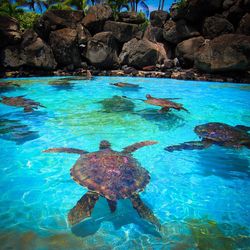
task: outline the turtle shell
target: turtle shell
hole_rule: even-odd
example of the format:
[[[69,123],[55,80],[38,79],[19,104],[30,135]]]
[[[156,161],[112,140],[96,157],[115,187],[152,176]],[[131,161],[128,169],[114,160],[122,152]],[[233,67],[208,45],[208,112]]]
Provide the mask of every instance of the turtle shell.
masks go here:
[[[123,199],[130,197],[133,193],[137,192],[142,191],[149,182],[150,178],[148,171],[141,167],[138,161],[129,155],[111,150],[109,149],[104,150],[82,155],[77,161],[71,170],[71,175],[74,180],[81,185],[86,187],[90,190],[98,193],[106,198],[110,200],[114,200]]]
[[[200,137],[211,140],[217,142],[238,143],[240,143],[250,139],[248,133],[232,126],[222,123],[208,123],[206,124],[200,125],[195,127],[195,131]]]

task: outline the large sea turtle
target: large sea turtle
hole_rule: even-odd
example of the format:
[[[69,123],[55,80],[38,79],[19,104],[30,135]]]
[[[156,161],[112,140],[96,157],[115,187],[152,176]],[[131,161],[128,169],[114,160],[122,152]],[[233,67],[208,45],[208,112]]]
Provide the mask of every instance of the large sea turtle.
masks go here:
[[[157,98],[153,97],[149,94],[146,95],[146,100],[137,98],[134,98],[134,100],[140,100],[148,104],[156,106],[160,106],[162,108],[157,112],[161,113],[165,113],[169,111],[170,109],[174,109],[179,110],[177,111],[183,110],[187,112],[188,112],[188,110],[184,108],[182,104],[171,101],[171,100],[178,99],[180,98]],[[131,99],[133,99],[125,96],[123,96],[123,97],[126,98]]]
[[[10,106],[23,107],[25,112],[31,112],[35,110],[33,109],[38,109],[39,106],[44,108],[46,107],[42,105],[38,102],[34,101],[31,99],[24,98],[24,96],[11,97],[7,97],[2,95],[1,98],[3,99],[1,100],[0,101],[2,103]]]
[[[203,149],[208,147],[214,144],[221,146],[236,148],[240,148],[244,146],[250,149],[250,136],[247,132],[250,128],[242,125],[238,125],[234,127],[223,123],[216,122],[212,122],[201,125],[195,127],[194,132],[203,140],[199,141],[195,141],[185,142],[181,144],[166,147],[165,150],[171,152],[173,151],[187,149],[187,150],[198,149]]]
[[[138,192],[142,191],[149,182],[150,178],[148,171],[140,166],[140,164],[136,159],[132,157],[131,153],[142,147],[155,144],[157,141],[145,141],[136,143],[126,147],[120,152],[115,151],[111,149],[111,144],[107,141],[104,140],[100,142],[99,151],[90,153],[84,150],[69,148],[53,148],[43,151],[46,152],[59,152],[80,154],[80,157],[71,169],[70,172],[73,179],[79,184],[88,188],[88,192],[84,195],[70,211],[68,215],[68,221],[73,225],[90,216],[99,196],[102,196],[106,198],[111,211],[112,212],[116,211],[117,200],[129,198],[140,216],[160,228],[160,223],[153,213],[143,202],[139,197]]]

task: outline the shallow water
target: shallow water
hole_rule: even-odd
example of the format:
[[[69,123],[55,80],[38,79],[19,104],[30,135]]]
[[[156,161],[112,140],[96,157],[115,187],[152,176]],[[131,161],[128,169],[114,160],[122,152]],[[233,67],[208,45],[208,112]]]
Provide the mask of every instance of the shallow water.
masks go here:
[[[0,205],[0,249],[159,249],[249,249],[250,243],[250,200],[249,196],[250,180],[249,162],[250,158],[250,151],[245,148],[238,150],[214,146],[201,151],[166,152],[164,147],[186,141],[199,140],[193,129],[196,125],[208,122],[222,122],[232,125],[242,124],[250,127],[250,93],[247,85],[184,81],[165,79],[156,79],[109,77],[98,77],[90,81],[79,78],[33,78],[5,79],[17,83],[22,87],[10,89],[1,94],[8,96],[26,95],[26,97],[37,101],[46,106],[32,113],[24,113],[21,108],[7,106],[0,103],[0,186],[1,190]],[[111,141],[113,149],[120,151],[124,147],[136,142],[146,140],[158,140],[158,144],[142,148],[132,155],[151,173],[151,181],[140,195],[144,202],[151,208],[163,225],[160,232],[152,225],[140,219],[128,200],[119,201],[117,212],[111,214],[104,198],[98,201],[91,218],[72,228],[67,224],[67,213],[87,190],[70,179],[69,171],[79,155],[69,154],[44,154],[42,150],[53,147],[73,147],[93,151],[98,150],[99,142],[104,139]],[[101,101],[114,96],[127,96],[131,98],[144,98],[147,93],[157,97],[171,97],[182,98],[176,101],[182,103],[191,113],[172,111],[168,114],[158,114],[158,107],[149,105],[138,100],[133,101],[135,105],[122,106],[122,110],[115,107],[106,108]],[[141,88],[137,90],[122,89],[108,84],[120,81],[139,84]]]

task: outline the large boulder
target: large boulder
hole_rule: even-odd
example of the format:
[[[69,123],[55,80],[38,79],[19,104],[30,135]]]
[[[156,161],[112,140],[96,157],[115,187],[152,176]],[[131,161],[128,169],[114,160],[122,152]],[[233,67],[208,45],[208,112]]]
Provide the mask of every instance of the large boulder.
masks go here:
[[[117,42],[115,38],[112,33],[113,32],[100,32],[102,33],[98,33],[89,40],[87,44],[87,47],[85,55],[86,59],[94,66],[98,68],[105,69],[111,69],[115,68],[119,66],[118,56],[117,53],[118,49]]]
[[[199,36],[200,34],[195,28],[182,19],[175,22],[171,20],[169,20],[165,23],[163,31],[163,36],[166,41],[169,42],[173,44],[177,44],[180,42],[184,40],[192,37]]]
[[[242,18],[239,24],[239,26],[237,30],[237,34],[238,33],[250,36],[250,13],[246,13]]]
[[[38,19],[34,25],[34,29],[40,37],[46,41],[48,41],[49,37],[51,31],[53,31],[64,28],[70,28],[75,29],[84,16],[84,12],[83,11],[63,10],[48,10]]]
[[[145,38],[153,42],[162,42],[164,41],[163,36],[163,29],[158,27],[153,27],[152,25],[148,25],[144,33],[143,39],[144,38]]]
[[[144,15],[139,14],[135,12],[119,12],[118,15],[118,21],[128,23],[137,24],[141,24],[145,22],[146,20]]]
[[[50,47],[32,30],[26,30],[23,35],[23,39],[21,44],[17,46],[9,46],[4,49],[2,55],[3,62],[3,66],[13,68],[17,68],[23,66],[42,69],[55,69],[56,65],[57,65],[52,51]]]
[[[146,39],[139,40],[135,38],[128,42],[123,45],[122,51],[119,57],[121,64],[128,65],[136,68],[141,69],[146,66],[149,66],[158,64],[162,64],[167,57],[163,44],[159,43],[153,43]]]
[[[241,35],[237,34],[225,34],[214,39],[208,42],[201,48],[199,50],[195,55],[195,66],[199,69],[206,72],[213,72],[211,73],[219,72],[242,71],[249,70],[250,64],[250,36]]]
[[[58,64],[58,65],[62,67],[67,66],[74,66],[75,68],[80,67],[81,63],[81,58],[78,43],[78,35],[75,29],[65,28],[63,29],[62,29],[51,32],[49,39],[50,44],[53,51],[53,53]]]
[[[115,37],[119,42],[124,43],[132,39],[133,38],[141,38],[142,34],[142,33],[139,28],[139,26],[135,24],[125,23],[123,22],[107,21],[104,26],[104,31],[107,31],[112,32]]]
[[[189,68],[193,67],[194,62],[194,58],[195,54],[202,45],[204,44],[205,40],[202,36],[198,36],[200,37],[196,37],[185,40],[178,44],[176,48],[176,57],[177,57],[182,68]]]
[[[242,0],[238,0],[235,2],[234,0],[234,3],[229,9],[224,11],[223,14],[223,16],[227,19],[233,24],[236,29],[237,27],[239,22],[246,12],[245,6],[243,5]]]
[[[234,26],[226,19],[222,17],[216,16],[212,16],[206,18],[203,25],[203,34],[205,38],[212,39],[220,35],[224,34],[233,33],[234,31]]]
[[[153,27],[157,27],[162,28],[166,21],[170,18],[170,14],[168,12],[160,10],[155,10],[150,13],[150,22]]]
[[[192,23],[196,23],[202,20],[204,17],[213,15],[220,12],[222,8],[223,0],[190,0],[188,1],[182,1],[182,3],[173,4],[170,9],[170,13],[173,20],[185,19],[186,20]]]
[[[0,16],[0,48],[5,46],[7,45],[11,45],[19,43],[21,40],[21,34],[19,24],[17,20],[11,17],[7,16]]]
[[[93,35],[99,32],[103,31],[103,27],[106,20],[112,19],[112,10],[110,6],[108,5],[104,5],[98,4],[94,6],[92,6],[90,7],[87,12],[86,16],[83,18],[82,23],[90,32]]]

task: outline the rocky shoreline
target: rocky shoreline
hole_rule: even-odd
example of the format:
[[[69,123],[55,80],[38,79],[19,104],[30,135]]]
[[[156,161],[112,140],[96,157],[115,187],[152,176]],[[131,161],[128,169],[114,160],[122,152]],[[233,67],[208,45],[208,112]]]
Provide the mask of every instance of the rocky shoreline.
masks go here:
[[[93,76],[131,76],[146,77],[169,78],[187,80],[212,81],[250,83],[250,0],[188,0],[184,6],[172,5],[170,13],[163,11],[152,11],[150,15],[150,22],[142,16],[132,12],[121,12],[115,19],[110,7],[106,5],[97,5],[90,7],[86,14],[82,11],[64,10],[48,10],[34,23],[34,28],[22,31],[16,19],[6,16],[0,16],[0,77],[51,76],[86,75],[86,70],[90,70]]]

